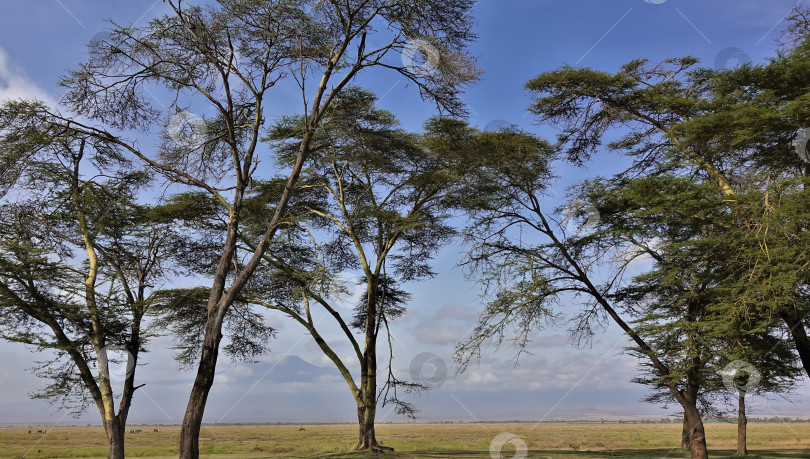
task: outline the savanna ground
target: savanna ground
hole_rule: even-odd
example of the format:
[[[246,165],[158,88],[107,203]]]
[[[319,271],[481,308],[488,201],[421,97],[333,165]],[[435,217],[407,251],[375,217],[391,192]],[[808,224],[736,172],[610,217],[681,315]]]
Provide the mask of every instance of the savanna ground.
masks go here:
[[[384,454],[383,458],[490,458],[490,442],[497,435],[506,432],[519,436],[527,443],[529,458],[688,458],[688,453],[679,450],[680,424],[608,423],[574,423],[496,424],[386,424],[377,426],[377,436],[384,444],[395,448],[396,452]],[[201,433],[201,457],[212,459],[307,457],[321,458],[366,457],[371,454],[352,452],[356,427],[348,425],[316,425],[286,426],[204,426]],[[35,427],[29,436],[28,429],[12,428],[0,429],[0,458],[106,458],[105,438],[100,427],[56,427]],[[810,422],[796,423],[749,423],[749,458],[810,458]],[[127,457],[177,458],[177,439],[180,427],[157,427],[161,432],[153,432],[154,426],[131,426],[144,431],[139,434],[127,434]],[[736,443],[736,424],[708,423],[707,428],[711,457],[733,457]],[[515,449],[507,444],[502,453],[504,458],[512,457]],[[39,428],[47,428],[47,434],[35,434]]]

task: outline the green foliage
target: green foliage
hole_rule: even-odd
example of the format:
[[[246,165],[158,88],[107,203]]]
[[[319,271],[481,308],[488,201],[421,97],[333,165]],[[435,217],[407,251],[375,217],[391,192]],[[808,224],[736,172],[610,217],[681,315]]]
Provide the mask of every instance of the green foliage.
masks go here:
[[[150,306],[148,296],[155,291],[154,285],[172,271],[166,255],[176,237],[167,221],[154,220],[152,210],[138,202],[137,196],[151,181],[149,174],[132,168],[112,142],[84,135],[37,103],[9,102],[0,107],[0,162],[13,165],[13,172],[3,176],[4,199],[0,207],[0,335],[4,339],[23,343],[45,353],[45,361],[37,362],[33,372],[51,381],[41,390],[31,395],[63,405],[77,415],[94,402],[102,411],[110,387],[109,377],[95,368],[105,347],[111,345],[124,347],[135,359],[153,335],[142,321]],[[134,388],[134,372],[126,378],[120,414],[124,422]]]
[[[447,207],[444,200],[454,177],[448,176],[442,151],[429,150],[430,143],[439,143],[439,133],[427,131],[423,146],[419,137],[401,130],[392,114],[374,107],[375,98],[372,94],[357,88],[348,88],[333,104],[323,122],[322,131],[313,139],[311,165],[302,172],[297,201],[291,205],[291,213],[307,221],[306,225],[332,236],[321,244],[323,257],[331,269],[339,270],[361,268],[361,261],[369,247],[378,258],[377,262],[367,259],[368,267],[378,277],[386,257],[391,259],[395,275],[405,281],[432,275],[429,263],[432,254],[455,233],[443,221],[447,216]],[[298,143],[295,133],[301,133],[303,119],[284,119],[271,131],[269,139],[278,153],[279,163],[287,166],[293,160]]]
[[[424,134],[404,132],[393,114],[375,107],[376,96],[359,88],[347,87],[331,104],[310,144],[311,156],[298,181],[295,194],[284,215],[285,226],[265,257],[265,263],[256,273],[246,292],[247,299],[290,316],[308,330],[322,350],[340,370],[361,409],[373,411],[379,402],[393,404],[397,413],[413,416],[417,408],[399,398],[398,391],[411,392],[425,389],[422,385],[396,379],[391,368],[393,353],[390,322],[403,315],[410,296],[398,283],[433,276],[432,257],[457,234],[449,220],[459,184],[463,179],[457,172],[457,165],[465,161],[465,146],[456,142],[461,124],[455,120],[438,117],[427,122]],[[291,167],[296,159],[302,136],[306,135],[306,117],[285,117],[269,131],[267,140],[276,152],[279,167]],[[254,184],[244,206],[252,211],[240,236],[246,249],[255,247],[262,225],[270,210],[267,205],[282,189],[273,181]],[[344,332],[359,361],[361,377],[359,384],[341,359],[320,336],[314,320],[313,308],[322,308]],[[345,271],[363,272],[357,283],[364,291],[351,317],[344,317],[336,306],[340,296],[348,293],[352,285],[343,285],[339,274]],[[376,389],[377,343],[380,330],[388,337],[388,376],[384,388]],[[362,342],[355,338],[356,331],[364,335]]]
[[[378,283],[377,288],[377,292],[374,296],[379,300],[378,310],[382,320],[386,321],[395,320],[406,313],[405,305],[411,300],[411,295],[405,291],[397,287],[396,281],[383,276]],[[361,297],[361,299],[355,307],[354,312],[350,326],[356,330],[365,331],[367,321],[368,309],[367,300],[369,297],[369,293],[366,289]]]
[[[176,343],[174,349],[178,351],[175,357],[182,368],[190,369],[199,361],[199,349],[202,344],[208,313],[207,303],[210,296],[210,289],[202,287],[183,289],[166,289],[158,291],[149,298],[151,315],[155,317],[157,327],[164,331],[168,331]],[[270,340],[275,337],[276,330],[266,324],[264,317],[240,300],[229,310],[225,319],[225,329],[231,338],[222,350],[235,361],[250,361],[267,351]]]
[[[724,390],[719,372],[735,359],[752,362],[764,375],[758,391],[788,392],[797,376],[796,351],[810,369],[810,346],[806,338],[806,224],[808,217],[805,175],[810,169],[796,153],[795,134],[807,124],[807,86],[807,8],[796,8],[788,27],[795,45],[763,64],[722,71],[700,68],[692,57],[653,62],[633,60],[614,73],[569,67],[544,73],[526,84],[534,97],[533,111],[541,121],[559,127],[558,144],[539,159],[563,157],[580,166],[603,150],[626,154],[634,163],[616,176],[588,180],[574,187],[575,197],[589,202],[599,213],[599,224],[590,232],[568,234],[545,207],[542,194],[551,177],[546,166],[527,169],[502,167],[512,156],[501,154],[471,181],[493,185],[472,186],[482,197],[468,200],[465,209],[472,219],[466,234],[473,246],[464,265],[485,279],[493,294],[471,339],[459,345],[457,355],[463,363],[490,339],[512,339],[522,350],[545,318],[553,317],[551,306],[560,295],[586,295],[583,309],[572,319],[575,342],[588,337],[609,317],[628,334],[646,372],[638,380],[655,388],[650,400],[667,402],[676,399],[685,409],[698,397],[707,411]],[[642,262],[642,274],[624,277],[632,261]],[[606,280],[599,284],[594,280],[597,273]]]
[[[643,60],[630,61],[614,74],[595,70],[567,67],[544,73],[526,84],[536,99],[531,109],[541,120],[559,127],[558,141],[568,161],[581,165],[602,146],[604,135],[620,126],[626,129],[621,138],[607,144],[608,149],[623,151],[637,157],[641,166],[649,166],[650,161],[661,158],[672,148],[668,130],[673,126],[705,110],[700,96],[704,90],[704,83],[698,72],[690,71],[698,60],[689,58],[669,59],[656,64]]]
[[[762,373],[762,380],[756,387],[759,393],[789,390],[798,374],[793,354],[788,342],[778,336],[772,313],[766,306],[767,301],[780,301],[773,293],[760,295],[755,304],[743,305],[754,286],[745,257],[752,256],[759,258],[762,252],[749,225],[756,222],[760,214],[760,194],[737,195],[731,211],[728,201],[716,193],[713,186],[690,179],[670,176],[647,176],[611,183],[606,181],[594,183],[587,196],[600,208],[605,237],[617,245],[632,242],[636,254],[645,254],[653,267],[610,295],[610,299],[634,318],[635,329],[664,361],[669,371],[665,376],[647,361],[641,359],[648,372],[635,380],[656,388],[649,401],[669,403],[673,397],[666,385],[671,382],[681,387],[692,384],[700,388],[704,411],[712,413],[718,408],[712,402],[731,394],[723,384],[722,375],[724,368],[736,359],[752,363]],[[631,352],[642,358],[646,352],[635,347]],[[743,213],[749,209],[748,222],[741,224]]]

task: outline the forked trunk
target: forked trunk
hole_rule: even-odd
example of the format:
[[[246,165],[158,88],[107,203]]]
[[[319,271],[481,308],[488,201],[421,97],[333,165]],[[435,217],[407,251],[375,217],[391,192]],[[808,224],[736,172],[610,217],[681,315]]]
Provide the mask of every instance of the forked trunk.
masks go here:
[[[743,391],[739,391],[738,398],[739,403],[738,414],[738,426],[737,449],[737,455],[747,455],[747,422],[745,402],[745,397],[746,393]]]
[[[222,337],[221,333],[222,321],[211,321],[205,332],[201,357],[196,378],[190,394],[186,412],[181,426],[179,459],[199,459],[199,436],[205,408],[209,393],[214,381],[219,345]]]
[[[358,450],[366,450],[374,452],[393,451],[393,448],[381,445],[376,439],[375,428],[374,421],[375,423],[376,407],[372,404],[370,409],[358,408],[359,434],[358,444],[355,449]]]
[[[298,156],[292,171],[286,183],[268,228],[260,243],[242,271],[238,273],[232,285],[226,289],[226,281],[236,249],[238,227],[243,198],[246,186],[238,181],[227,229],[227,235],[212,286],[212,291],[225,296],[231,295],[231,299],[225,299],[221,296],[209,296],[208,314],[198,370],[181,427],[179,450],[179,459],[199,459],[199,436],[207,399],[214,381],[215,373],[225,314],[231,306],[234,295],[238,294],[258,267],[261,256],[267,249],[276,232],[281,217],[284,213],[308,153],[314,130],[308,127],[300,144]],[[317,114],[310,122],[310,126],[316,125],[321,114]],[[321,87],[316,98],[318,102],[323,90]],[[244,166],[248,177],[247,171],[249,166]]]
[[[378,279],[375,275],[368,283],[368,295],[366,307],[365,342],[364,362],[361,371],[361,388],[359,396],[361,401],[358,405],[359,439],[355,450],[368,450],[373,452],[392,451],[393,448],[382,446],[377,442],[375,432],[375,423],[377,400],[377,387],[376,383],[377,375],[377,366],[376,353],[378,318],[377,312],[378,300],[377,293]]]

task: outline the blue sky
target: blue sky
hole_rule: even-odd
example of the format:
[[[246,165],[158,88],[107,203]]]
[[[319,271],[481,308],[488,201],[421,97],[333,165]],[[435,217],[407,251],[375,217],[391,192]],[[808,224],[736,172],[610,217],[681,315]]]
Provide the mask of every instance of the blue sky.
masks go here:
[[[498,119],[551,138],[552,128],[536,125],[526,109],[530,102],[523,86],[531,77],[566,64],[613,70],[628,60],[643,57],[654,59],[694,54],[707,66],[723,65],[722,56],[736,55],[725,64],[734,65],[740,57],[757,62],[773,54],[783,18],[795,2],[780,0],[480,0],[474,11],[479,39],[472,49],[485,73],[482,81],[463,96],[471,112],[470,121],[482,128]],[[627,342],[613,326],[596,338],[592,349],[577,350],[568,342],[564,321],[559,328],[539,331],[530,348],[535,355],[522,358],[516,367],[512,348],[486,354],[479,368],[442,382],[441,386],[415,400],[422,409],[422,419],[536,419],[664,416],[673,412],[639,402],[646,389],[628,382],[635,374],[636,360],[620,353]],[[205,422],[276,421],[352,421],[352,400],[344,383],[297,324],[272,316],[279,333],[270,353],[258,365],[221,362]],[[106,28],[106,17],[122,24],[142,23],[168,9],[161,1],[40,0],[32,2],[3,2],[0,6],[0,98],[33,97],[54,101],[59,99],[58,77],[84,57],[86,42]],[[452,343],[470,332],[479,309],[478,285],[453,268],[458,261],[458,247],[448,247],[436,258],[437,278],[407,285],[414,296],[407,315],[393,325],[396,342],[395,370],[404,377],[417,354],[428,352],[451,368]],[[171,358],[169,339],[154,340],[138,374],[138,382],[147,384],[136,393],[131,422],[180,422],[192,379],[191,373],[179,371]],[[31,354],[24,347],[0,342],[0,423],[63,423],[76,421],[44,403],[28,400],[27,394],[42,382],[24,371],[30,366]],[[424,101],[394,73],[365,74],[359,81],[382,97],[379,105],[394,112],[408,129],[418,130],[424,120],[435,113],[434,107]],[[781,400],[755,399],[751,405],[754,415],[810,416],[806,384],[802,382],[792,404]],[[602,155],[582,169],[560,164],[555,172],[561,177],[555,189],[560,194],[566,185],[591,175],[608,174],[621,166],[621,159]],[[381,420],[400,420],[385,407],[380,413]],[[97,422],[97,413],[89,412],[81,422]],[[281,97],[277,113],[291,112]],[[563,311],[576,312],[577,303],[564,304]],[[337,352],[348,356],[351,350],[336,343]]]

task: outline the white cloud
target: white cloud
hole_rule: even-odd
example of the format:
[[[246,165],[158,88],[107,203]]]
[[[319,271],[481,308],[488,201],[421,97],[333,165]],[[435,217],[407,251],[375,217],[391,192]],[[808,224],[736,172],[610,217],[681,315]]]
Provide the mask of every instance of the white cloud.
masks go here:
[[[342,360],[345,366],[349,367],[350,368],[359,364],[359,362],[357,358],[354,354],[349,354],[342,359]],[[330,359],[329,364],[334,365]]]
[[[220,373],[215,375],[215,383],[222,385],[226,384],[230,384],[236,382],[236,378],[233,377],[229,375],[222,373]]]
[[[485,372],[475,371],[470,374],[470,376],[466,379],[465,384],[472,386],[487,386],[495,384],[501,381],[493,372]]]
[[[11,99],[36,99],[44,102],[54,108],[57,104],[55,101],[45,90],[41,88],[28,77],[24,70],[14,65],[10,56],[1,46],[0,49],[0,101]]]
[[[426,324],[415,328],[414,337],[421,343],[434,344],[447,347],[460,340],[464,338],[467,333],[458,327],[437,323],[433,324]]]
[[[318,366],[334,366],[334,363],[327,355],[323,354],[319,356],[318,356],[311,361],[309,362],[312,364]]]

